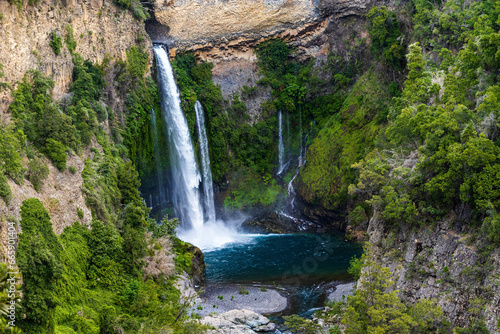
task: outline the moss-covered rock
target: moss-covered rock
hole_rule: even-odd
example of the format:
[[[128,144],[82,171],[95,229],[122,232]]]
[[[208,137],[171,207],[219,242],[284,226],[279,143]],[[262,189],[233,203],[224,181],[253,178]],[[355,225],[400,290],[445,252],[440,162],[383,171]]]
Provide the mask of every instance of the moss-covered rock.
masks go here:
[[[347,191],[348,185],[356,179],[356,173],[350,166],[357,162],[373,149],[376,137],[385,126],[390,95],[386,83],[376,69],[372,68],[362,75],[352,89],[340,112],[332,116],[325,126],[314,139],[307,153],[307,162],[296,181],[297,193],[305,203],[320,206],[325,209],[335,211],[346,204],[348,198]]]

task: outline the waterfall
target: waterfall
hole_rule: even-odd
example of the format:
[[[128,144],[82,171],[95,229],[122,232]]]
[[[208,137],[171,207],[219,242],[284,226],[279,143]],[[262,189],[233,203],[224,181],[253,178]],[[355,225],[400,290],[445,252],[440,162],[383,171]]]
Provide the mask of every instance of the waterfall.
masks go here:
[[[161,105],[168,134],[168,138],[172,175],[173,190],[172,198],[176,214],[180,220],[183,227],[189,229],[196,229],[203,228],[203,212],[200,200],[199,192],[199,188],[201,177],[197,167],[194,151],[187,122],[181,109],[179,92],[175,82],[172,69],[166,51],[160,46],[154,46],[154,52],[156,56]]]
[[[290,126],[290,114],[287,110],[286,116],[287,120],[287,141],[286,145],[287,149],[287,156],[291,154],[290,153],[289,151],[291,146]]]
[[[300,127],[299,134],[299,140],[300,152],[298,162],[298,166],[301,167],[303,163],[303,151],[302,138],[303,134],[302,125],[302,113],[300,107],[299,110],[299,117],[300,115],[299,122],[299,129]]]
[[[279,123],[279,146],[278,144],[279,152],[279,166],[278,175],[282,173],[284,168],[284,144],[283,140],[282,121],[282,113],[283,112],[279,111],[278,119]]]
[[[153,131],[152,132],[154,149],[156,169],[157,173],[157,184],[159,200],[158,203],[160,206],[166,199],[165,192],[165,184],[160,161],[160,152],[158,138],[155,110],[151,108],[150,114],[151,126]],[[152,208],[153,206],[153,202],[151,197],[150,202]]]
[[[202,182],[204,194],[204,200],[205,218],[209,221],[215,221],[215,214],[214,197],[212,175],[210,165],[210,160],[208,146],[208,141],[205,126],[203,107],[198,100],[195,105],[196,117],[196,121],[198,133],[200,149],[202,172],[203,175]]]

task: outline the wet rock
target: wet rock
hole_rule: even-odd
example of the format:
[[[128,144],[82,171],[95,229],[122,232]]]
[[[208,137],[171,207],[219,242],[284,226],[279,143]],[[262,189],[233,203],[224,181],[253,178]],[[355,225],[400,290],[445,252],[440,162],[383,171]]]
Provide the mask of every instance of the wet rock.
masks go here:
[[[243,231],[253,233],[278,233],[276,234],[285,233],[301,232],[310,231],[317,231],[323,228],[322,226],[313,222],[303,219],[294,217],[282,212],[266,212],[268,213],[263,213],[247,220],[242,223],[241,228]]]
[[[205,268],[204,255],[199,248],[195,246],[190,244],[188,248],[188,252],[193,253],[191,270],[189,273],[192,277],[193,281],[195,285],[202,285],[205,280]]]

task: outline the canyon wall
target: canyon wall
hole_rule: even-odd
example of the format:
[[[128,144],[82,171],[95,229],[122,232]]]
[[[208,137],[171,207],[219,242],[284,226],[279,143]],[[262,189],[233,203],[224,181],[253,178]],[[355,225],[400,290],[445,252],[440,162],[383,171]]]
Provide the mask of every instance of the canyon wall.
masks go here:
[[[326,31],[341,24],[341,19],[350,16],[361,16],[370,6],[370,0],[345,1],[309,0],[287,0],[265,1],[232,0],[228,1],[214,0],[210,1],[192,0],[166,0],[155,2],[152,20],[147,21],[147,30],[153,41],[168,44],[171,58],[179,52],[193,51],[204,60],[216,62],[237,59],[256,60],[253,49],[258,43],[271,38],[281,38],[298,47],[300,53],[310,58],[328,49]]]
[[[379,219],[375,212],[374,217],[370,220],[368,229],[369,241],[374,247],[373,258],[392,271],[395,284],[394,288],[404,302],[412,304],[421,299],[433,299],[441,306],[447,319],[455,326],[463,327],[472,325],[476,320],[483,319],[490,333],[498,333],[497,322],[500,316],[500,251],[496,249],[487,249],[470,234],[464,233],[450,228],[450,222],[446,219],[431,227],[426,227],[416,230],[409,227],[403,228],[396,232]]]
[[[37,69],[48,75],[55,81],[54,96],[56,100],[62,97],[67,91],[71,82],[73,66],[72,57],[64,42],[64,38],[67,33],[67,26],[71,26],[77,45],[75,51],[84,58],[96,62],[102,62],[106,57],[111,60],[110,67],[118,59],[126,60],[126,50],[142,41],[151,55],[151,43],[145,31],[143,23],[136,20],[129,11],[118,9],[111,1],[93,0],[88,1],[76,0],[69,0],[61,2],[53,0],[43,0],[38,6],[28,5],[26,0],[21,10],[5,1],[0,1],[0,12],[3,16],[0,23],[0,62],[4,67],[3,71],[5,75],[0,81],[6,82],[13,86],[20,81],[28,70]],[[11,100],[10,91],[2,91],[0,95],[0,119],[8,121],[9,115],[5,113]],[[56,55],[50,46],[52,31],[62,37],[61,55]]]
[[[72,28],[77,45],[74,51],[94,63],[101,63],[105,58],[109,59],[108,70],[119,60],[127,60],[126,50],[134,46],[144,47],[150,54],[150,64],[152,60],[152,48],[143,23],[135,19],[130,12],[118,8],[110,1],[85,1],[69,0],[64,2],[50,1],[41,1],[40,5],[32,6],[25,2],[21,10],[5,1],[0,1],[1,18],[0,23],[0,62],[3,66],[4,77],[0,78],[0,82],[6,82],[15,90],[16,83],[22,80],[25,73],[30,70],[39,70],[54,80],[53,99],[59,100],[67,94],[73,76],[73,57],[64,42],[68,27]],[[42,157],[49,167],[49,175],[39,192],[35,191],[31,183],[26,179],[22,185],[9,180],[13,196],[8,206],[0,200],[0,221],[18,221],[20,217],[20,208],[23,200],[30,198],[39,198],[50,213],[54,231],[58,234],[62,233],[65,227],[77,221],[89,226],[92,217],[82,192],[83,179],[81,175],[85,159],[91,159],[95,155],[90,150],[91,146],[102,154],[102,149],[94,137],[92,144],[77,155],[69,153],[68,166],[74,167],[76,172],[72,173],[68,170],[62,172],[53,166],[49,159]],[[104,89],[104,98],[107,105],[120,108],[123,104],[113,82],[112,72],[105,77],[108,83]],[[11,115],[7,111],[12,98],[10,88],[0,92],[0,123],[9,123]],[[62,38],[61,54],[56,55],[50,45],[52,31]],[[7,228],[3,223],[0,227],[1,246],[5,247]],[[27,168],[28,159],[24,158],[24,167]],[[117,114],[123,120],[124,115]]]

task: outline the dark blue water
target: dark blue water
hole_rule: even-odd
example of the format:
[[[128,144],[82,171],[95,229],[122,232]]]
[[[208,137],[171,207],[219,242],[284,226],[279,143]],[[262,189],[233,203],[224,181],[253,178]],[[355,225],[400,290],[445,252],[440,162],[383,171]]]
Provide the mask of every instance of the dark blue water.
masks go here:
[[[242,284],[259,283],[271,286],[281,286],[289,296],[293,313],[307,316],[310,309],[319,306],[324,299],[324,288],[333,282],[343,282],[351,280],[347,272],[350,259],[354,256],[359,256],[362,252],[362,245],[345,241],[342,233],[325,235],[300,234],[282,235],[255,235],[243,236],[235,243],[227,244],[221,248],[209,250],[204,250],[206,267],[206,278],[208,284],[223,284],[231,283]]]

